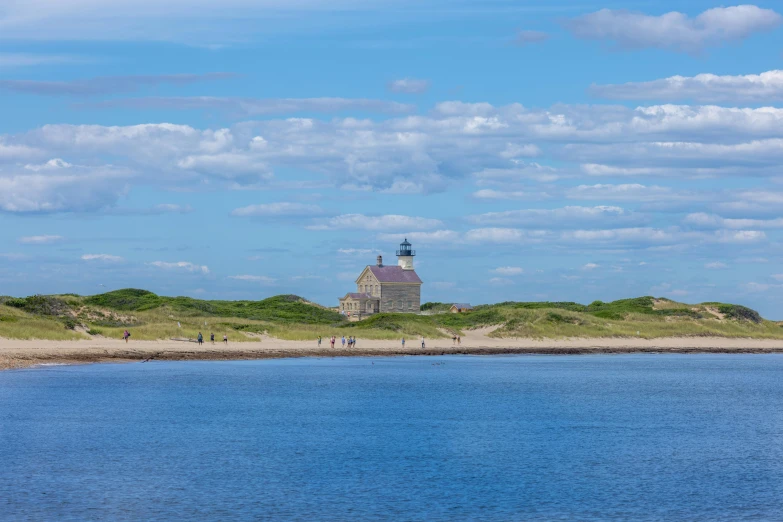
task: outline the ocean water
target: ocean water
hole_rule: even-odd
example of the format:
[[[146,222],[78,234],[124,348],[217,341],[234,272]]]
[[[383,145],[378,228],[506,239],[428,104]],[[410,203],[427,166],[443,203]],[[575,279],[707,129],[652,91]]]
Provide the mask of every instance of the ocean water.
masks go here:
[[[501,520],[783,520],[783,355],[624,355],[620,356],[555,356],[316,359],[239,362],[167,362],[44,368],[0,373],[0,520]]]

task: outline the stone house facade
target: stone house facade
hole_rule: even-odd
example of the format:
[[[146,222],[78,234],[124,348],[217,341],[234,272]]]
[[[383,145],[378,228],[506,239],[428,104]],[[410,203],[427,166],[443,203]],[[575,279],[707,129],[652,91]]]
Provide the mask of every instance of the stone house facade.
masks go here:
[[[421,304],[421,287],[423,283],[413,268],[413,258],[416,252],[411,249],[411,245],[405,240],[397,252],[398,264],[393,266],[387,266],[383,264],[382,256],[378,256],[376,265],[369,265],[364,269],[356,280],[357,291],[346,295],[339,299],[339,311],[347,315],[356,316],[362,316],[380,313],[419,313]]]

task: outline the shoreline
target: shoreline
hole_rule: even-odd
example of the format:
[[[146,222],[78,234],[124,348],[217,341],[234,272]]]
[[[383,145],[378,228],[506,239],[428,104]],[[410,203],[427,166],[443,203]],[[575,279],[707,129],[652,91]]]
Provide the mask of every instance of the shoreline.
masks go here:
[[[75,364],[137,362],[146,360],[189,361],[253,360],[287,358],[316,357],[428,356],[445,355],[508,355],[512,354],[563,355],[652,353],[713,353],[730,354],[783,353],[783,340],[709,337],[681,337],[650,339],[630,338],[511,339],[494,339],[478,333],[463,337],[463,344],[455,347],[450,339],[427,340],[425,349],[412,339],[403,350],[398,341],[378,340],[359,340],[360,347],[349,349],[337,346],[332,350],[326,342],[319,349],[314,341],[289,341],[267,338],[259,342],[221,343],[199,345],[174,341],[132,341],[128,343],[115,339],[94,339],[74,341],[24,340],[0,339],[0,370],[18,369],[45,364]]]

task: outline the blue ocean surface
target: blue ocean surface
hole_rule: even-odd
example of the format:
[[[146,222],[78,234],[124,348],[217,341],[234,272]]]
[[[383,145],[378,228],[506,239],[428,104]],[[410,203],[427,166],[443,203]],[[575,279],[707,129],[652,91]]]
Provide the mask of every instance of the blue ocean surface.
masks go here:
[[[783,355],[663,355],[358,358],[277,360],[242,362],[161,362],[40,368],[0,373],[0,520],[498,520],[727,520],[783,520]]]

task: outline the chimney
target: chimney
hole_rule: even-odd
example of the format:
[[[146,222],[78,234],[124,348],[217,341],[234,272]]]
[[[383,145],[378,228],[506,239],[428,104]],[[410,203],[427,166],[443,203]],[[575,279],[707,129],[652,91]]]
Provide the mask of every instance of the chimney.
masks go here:
[[[383,266],[382,257],[383,256],[379,256],[381,255],[377,256],[377,266],[379,267]]]

